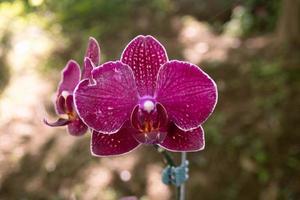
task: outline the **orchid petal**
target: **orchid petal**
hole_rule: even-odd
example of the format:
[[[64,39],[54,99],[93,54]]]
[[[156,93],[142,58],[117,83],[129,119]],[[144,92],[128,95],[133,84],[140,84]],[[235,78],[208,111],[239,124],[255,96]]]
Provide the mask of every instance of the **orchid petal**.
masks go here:
[[[68,131],[71,135],[76,136],[80,136],[86,133],[88,129],[88,127],[83,123],[81,119],[77,117],[76,119],[72,120],[72,122],[68,124]]]
[[[63,91],[72,94],[75,88],[79,82],[80,80],[80,68],[77,62],[73,60],[70,60],[66,65],[62,72],[61,78],[61,82],[59,84],[57,91],[57,98],[55,104],[56,112],[59,114],[64,114],[64,112],[61,106],[62,101],[61,103],[60,99],[59,99]]]
[[[65,67],[62,72],[62,78],[60,84],[59,82],[58,92],[59,96],[63,91],[66,91],[72,93],[79,82],[80,80],[80,68],[77,62],[73,60],[70,60]]]
[[[98,43],[96,39],[92,37],[90,37],[89,40],[88,46],[86,51],[85,56],[86,57],[90,58],[92,62],[95,66],[99,66],[98,65],[100,61],[100,48]]]
[[[105,156],[118,155],[130,152],[134,149],[139,146],[139,143],[133,138],[132,133],[136,131],[135,129],[127,127],[124,127],[117,132],[118,133],[107,135],[109,134],[98,133],[100,132],[93,131],[92,135],[91,144],[91,149],[92,155],[97,156]]]
[[[94,67],[94,65],[91,60],[90,58],[86,57],[85,56],[84,63],[82,74],[82,79],[91,78],[91,73]]]
[[[153,95],[155,87],[157,75],[159,68],[163,64],[168,60],[166,52],[164,48],[156,39],[151,36],[138,36],[132,40],[127,46],[123,52],[121,58],[122,62],[129,65],[132,69],[134,73],[139,93],[141,96],[148,95]]]
[[[179,129],[176,125],[172,123],[169,128],[168,133],[166,137],[160,144],[162,147],[170,151],[180,152],[184,151],[185,152],[190,152],[203,150],[205,145],[204,132],[202,127],[201,126],[193,130],[189,131],[186,132]]]
[[[92,83],[87,79],[80,82],[75,90],[74,95],[75,105],[81,119],[90,127],[98,132],[110,134],[118,131],[122,126],[125,121],[129,120],[130,115],[138,100],[138,96],[133,73],[130,67],[120,62],[108,62],[97,68],[92,71]]]
[[[170,120],[174,122],[181,130],[190,130],[196,128],[207,119],[214,109],[217,101],[217,88],[215,83],[208,75],[195,65],[186,62],[174,61],[170,61],[162,66],[158,75],[156,95],[157,99],[166,109]]]

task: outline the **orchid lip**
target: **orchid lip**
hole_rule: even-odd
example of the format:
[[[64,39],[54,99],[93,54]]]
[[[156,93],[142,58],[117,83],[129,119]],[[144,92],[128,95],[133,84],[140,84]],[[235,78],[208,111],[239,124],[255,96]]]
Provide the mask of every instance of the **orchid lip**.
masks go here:
[[[139,105],[135,107],[131,115],[131,125],[138,131],[133,133],[133,137],[140,143],[147,144],[157,144],[163,141],[166,136],[167,132],[166,127],[168,119],[167,114],[163,106],[152,99],[148,97],[141,100]]]
[[[160,143],[166,138],[167,132],[153,131],[149,132],[146,132],[148,133],[143,132],[136,134],[133,135],[133,136],[139,143],[151,145],[154,144],[158,144]]]

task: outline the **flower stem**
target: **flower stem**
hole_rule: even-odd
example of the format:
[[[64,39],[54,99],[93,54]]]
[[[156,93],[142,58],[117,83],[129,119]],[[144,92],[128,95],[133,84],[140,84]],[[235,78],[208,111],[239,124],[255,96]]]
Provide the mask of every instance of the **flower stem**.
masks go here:
[[[158,152],[162,154],[167,165],[172,166],[170,167],[175,167],[175,163],[173,159],[169,153],[164,149],[160,148],[158,145],[154,145]],[[176,188],[176,194],[177,192],[176,198],[178,200],[185,200],[185,185],[184,183],[177,187]],[[183,165],[186,161],[186,152],[182,152],[184,153],[181,153],[181,164]]]
[[[179,200],[185,200],[185,183],[183,183],[180,185]],[[187,157],[187,153],[186,152],[182,152],[181,155],[181,164],[184,165],[186,161]]]
[[[154,145],[154,146],[157,150],[158,152],[162,154],[167,165],[168,164],[170,166],[175,166],[175,163],[173,159],[169,153],[164,149],[160,148],[158,145]]]

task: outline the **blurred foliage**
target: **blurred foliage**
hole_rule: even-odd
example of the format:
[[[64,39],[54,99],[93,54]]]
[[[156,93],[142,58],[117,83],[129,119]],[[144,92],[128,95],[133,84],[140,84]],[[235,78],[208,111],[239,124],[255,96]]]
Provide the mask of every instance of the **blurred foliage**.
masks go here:
[[[278,199],[291,199],[295,200],[299,198],[299,192],[297,188],[300,183],[295,177],[300,175],[300,150],[296,140],[300,139],[298,134],[299,126],[295,121],[299,121],[292,111],[294,106],[300,103],[298,94],[294,93],[295,87],[300,87],[299,68],[286,69],[287,63],[280,58],[273,60],[263,58],[251,57],[247,59],[240,57],[242,65],[237,65],[232,61],[221,63],[214,69],[209,69],[209,73],[216,77],[218,85],[226,84],[219,91],[219,102],[213,118],[209,120],[204,126],[206,133],[206,152],[196,165],[202,168],[204,174],[208,174],[209,180],[204,184],[199,188],[197,180],[191,180],[195,185],[190,187],[190,193],[199,193],[209,199],[266,199],[260,195],[270,198],[274,191]],[[211,184],[215,186],[211,188],[206,186]],[[256,191],[266,191],[259,194]],[[221,70],[226,68],[226,73]],[[219,192],[214,192],[217,187]],[[295,122],[289,122],[292,118]],[[273,189],[272,183],[276,185]]]
[[[66,33],[71,40],[76,40],[81,45],[83,38],[92,35],[97,38],[104,38],[104,41],[109,40],[113,37],[115,40],[119,40],[131,38],[138,34],[158,34],[163,33],[172,37],[173,33],[172,27],[169,22],[171,16],[180,15],[191,15],[195,16],[199,19],[208,21],[220,27],[230,21],[241,21],[235,29],[240,28],[241,33],[236,35],[241,36],[247,34],[265,31],[271,31],[274,29],[278,15],[280,0],[271,0],[267,1],[259,0],[247,0],[243,1],[237,0],[229,0],[225,1],[221,0],[202,1],[194,0],[131,0],[126,1],[122,0],[113,0],[109,1],[103,0],[87,0],[83,1],[67,0],[25,0],[26,13],[33,12],[52,20],[52,24],[60,24],[63,32]],[[107,51],[115,53],[119,50],[110,49]],[[234,9],[236,6],[243,9]],[[105,56],[111,58],[110,54]],[[107,41],[108,44],[113,41]],[[78,46],[72,47],[76,49]]]
[[[249,33],[252,28],[253,24],[253,18],[248,9],[242,6],[239,6],[235,8],[234,7],[230,21],[224,24],[225,33],[230,35],[232,36],[239,37],[244,36],[248,33]]]
[[[49,68],[55,67],[59,68],[63,67],[66,59],[72,57],[78,60],[82,58],[87,40],[89,36],[100,38],[104,49],[102,49],[102,61],[114,59],[117,59],[122,49],[122,45],[110,45],[116,43],[127,45],[122,41],[127,41],[139,34],[150,34],[162,39],[166,37],[171,38],[176,38],[176,16],[192,15],[196,17],[200,20],[205,20],[211,23],[218,32],[224,31],[235,36],[243,36],[258,32],[273,30],[276,22],[278,11],[280,1],[276,0],[265,1],[259,0],[248,0],[244,1],[236,0],[229,0],[225,1],[221,0],[202,1],[194,0],[118,0],[86,0],[82,1],[70,0],[6,0],[3,2],[15,2],[22,4],[22,12],[20,13],[23,17],[34,16],[56,34],[62,33],[65,37],[64,44],[58,44],[57,52],[49,59],[45,66]],[[178,52],[178,45],[166,44],[172,50],[170,55],[176,57],[182,57]],[[64,60],[60,60],[63,56]]]
[[[280,10],[281,0],[245,0],[247,1],[243,1],[244,6],[249,10],[253,19],[253,23],[251,31],[254,32],[271,31],[275,28]]]
[[[135,0],[114,0],[110,1],[104,0],[88,0],[84,1],[62,0],[56,1],[46,0],[39,7],[31,9],[53,18],[52,23],[48,24],[51,26],[58,26],[70,42],[66,49],[59,51],[57,55],[50,61],[49,66],[62,66],[62,63],[57,63],[62,54],[68,58],[75,55],[75,58],[82,58],[84,46],[89,36],[97,38],[101,38],[102,52],[101,61],[117,59],[123,47],[127,44],[123,43],[139,34],[163,35],[165,37],[170,37],[174,34],[169,21],[169,17],[172,5],[169,0],[155,0],[151,1]],[[111,45],[117,43],[124,44],[123,45]]]
[[[231,19],[226,23],[224,28],[226,32],[231,35],[240,37],[242,36],[246,36],[250,34],[254,34],[273,31],[276,25],[279,12],[280,1],[278,0],[262,1],[264,0],[247,0],[242,2],[232,10]]]

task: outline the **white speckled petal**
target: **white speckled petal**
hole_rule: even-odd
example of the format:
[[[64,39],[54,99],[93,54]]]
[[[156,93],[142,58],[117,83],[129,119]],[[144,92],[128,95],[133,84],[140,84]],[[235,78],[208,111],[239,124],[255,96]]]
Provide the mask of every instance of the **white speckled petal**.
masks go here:
[[[80,117],[89,127],[99,132],[108,134],[117,132],[122,126],[125,121],[129,120],[132,111],[138,100],[138,95],[132,71],[128,66],[120,62],[108,62],[97,68],[92,71],[92,78],[91,82],[87,79],[80,82],[74,92],[75,106]]]
[[[203,149],[205,145],[204,132],[201,126],[195,129],[190,131],[186,131],[186,132],[181,130],[173,124],[171,124],[168,130],[168,133],[166,137],[159,145],[168,150],[178,152],[188,152],[199,151]]]
[[[153,95],[155,87],[157,76],[158,71],[161,66],[168,60],[166,52],[164,48],[156,39],[151,36],[144,36],[140,35],[133,39],[127,46],[123,52],[121,59],[122,62],[129,65],[132,69],[134,73],[139,93],[141,96],[146,95]]]
[[[190,130],[196,128],[207,119],[214,109],[217,101],[217,90],[215,82],[204,72],[197,66],[186,62],[174,61],[169,61],[160,68],[157,81],[156,98],[166,109],[170,120],[174,122],[181,130]]]
[[[82,121],[81,119],[77,117],[76,119],[72,120],[72,122],[67,125],[68,132],[72,135],[75,136],[79,136],[83,135],[87,132],[88,128]]]
[[[113,134],[103,134],[95,131],[94,130],[92,134],[91,145],[91,151],[94,156],[100,156],[102,157],[107,156],[118,155],[122,154],[127,153],[132,150],[139,146],[139,143],[131,136],[132,132],[136,131],[135,129],[127,127],[122,127],[117,133]]]

